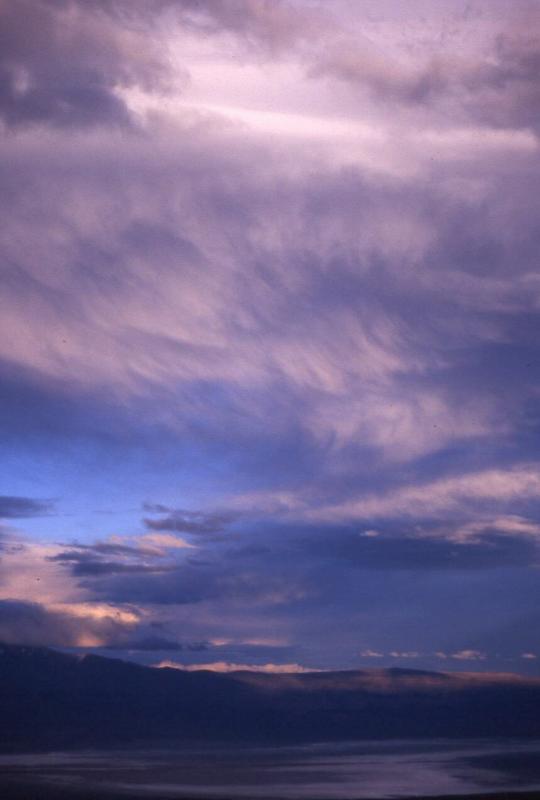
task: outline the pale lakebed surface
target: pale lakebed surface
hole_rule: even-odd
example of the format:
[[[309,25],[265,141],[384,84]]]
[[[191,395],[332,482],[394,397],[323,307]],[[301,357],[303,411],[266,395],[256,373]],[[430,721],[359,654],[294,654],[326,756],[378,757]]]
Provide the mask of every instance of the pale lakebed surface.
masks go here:
[[[248,747],[160,748],[114,751],[87,751],[75,753],[13,754],[0,756],[0,783],[8,797],[9,788],[22,784],[35,787],[40,797],[55,796],[55,792],[72,791],[75,798],[82,788],[98,796],[114,793],[121,797],[260,798],[311,798],[317,800],[472,794],[540,789],[540,741],[434,740],[341,743],[290,747]]]

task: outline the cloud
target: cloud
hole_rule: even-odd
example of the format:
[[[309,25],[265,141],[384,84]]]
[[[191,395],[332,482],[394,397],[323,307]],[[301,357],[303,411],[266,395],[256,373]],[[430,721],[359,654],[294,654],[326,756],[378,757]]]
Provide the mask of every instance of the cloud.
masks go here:
[[[262,563],[243,562],[233,557],[219,560],[209,551],[207,561],[203,558],[160,568],[134,568],[96,567],[92,564],[89,569],[76,565],[73,570],[74,575],[84,578],[80,585],[85,588],[91,598],[123,603],[170,605],[190,605],[209,602],[213,603],[222,601],[240,605],[250,602],[259,607],[285,605],[300,599],[306,590],[302,582],[291,583],[274,568],[270,571],[262,569]]]
[[[64,647],[83,646],[99,646],[106,642],[131,634],[134,625],[117,620],[113,609],[106,615],[100,617],[75,615],[65,612],[49,609],[42,604],[11,599],[0,600],[0,641],[7,643]]]
[[[190,548],[194,547],[176,534],[155,532],[157,533],[148,533],[138,537],[139,542],[146,543],[158,548],[171,548],[175,549]]]
[[[391,658],[406,659],[417,659],[421,657],[420,653],[416,651],[391,651],[389,654]]]
[[[271,3],[261,0],[218,0],[211,2],[200,0],[160,0],[151,4],[137,0],[67,0],[60,2],[45,0],[7,0],[1,5],[0,117],[9,129],[38,124],[79,129],[95,126],[112,126],[124,130],[134,126],[135,117],[127,100],[129,93],[167,92],[173,84],[176,88],[186,82],[187,72],[177,67],[173,74],[164,30],[176,29],[177,34],[188,32],[204,37],[228,33],[257,52],[275,53],[309,36],[315,28],[321,29],[320,14],[305,11],[281,0]]]
[[[198,511],[166,509],[161,506],[146,506],[147,510],[165,514],[165,516],[154,518],[147,518],[143,520],[147,528],[153,531],[159,531],[196,534],[202,534],[219,533],[238,516],[231,512],[218,512],[210,513]]]
[[[471,95],[468,104],[470,111],[475,114],[485,123],[502,127],[529,127],[538,132],[540,124],[540,117],[537,110],[540,98],[540,83],[538,79],[538,68],[540,64],[540,37],[537,33],[540,19],[537,8],[530,6],[528,10],[510,30],[498,36],[495,43],[493,61],[464,77],[463,83],[470,89]]]
[[[463,537],[452,525],[423,523],[412,527],[404,521],[389,520],[386,524],[386,530],[377,537],[366,537],[350,526],[329,528],[323,527],[318,528],[306,526],[296,533],[296,540],[311,557],[348,563],[352,568],[390,570],[401,569],[424,570],[466,570],[491,569],[503,566],[532,566],[537,564],[540,557],[538,542],[534,537],[523,536],[510,531],[503,532],[491,529],[488,524],[473,537]]]
[[[176,9],[182,21],[197,30],[215,33],[228,31],[240,36],[253,46],[268,48],[271,53],[277,53],[284,49],[289,49],[297,44],[298,40],[306,39],[313,35],[322,33],[322,25],[325,19],[321,13],[283,0],[219,0],[189,0],[179,3],[172,0],[169,4]]]
[[[51,513],[54,507],[52,501],[46,500],[40,500],[26,497],[8,496],[0,496],[0,519],[16,519],[47,515]]]
[[[315,459],[321,471],[331,471],[343,457],[406,461],[462,441],[474,444],[493,435],[504,436],[516,418],[517,390],[491,386],[498,366],[489,363],[483,346],[506,335],[496,309],[479,320],[473,303],[489,304],[492,286],[456,264],[477,268],[479,230],[491,257],[505,251],[498,238],[508,227],[496,186],[490,196],[501,223],[493,231],[474,203],[465,221],[459,209],[467,193],[465,186],[454,201],[455,179],[441,174],[436,191],[430,178],[395,183],[357,170],[322,166],[315,183],[300,165],[292,176],[276,163],[273,177],[264,173],[257,148],[219,132],[156,128],[146,131],[164,162],[152,160],[147,139],[128,140],[113,157],[109,140],[81,138],[64,152],[65,172],[40,155],[46,140],[35,146],[12,142],[18,173],[7,178],[15,199],[6,212],[6,247],[13,266],[2,316],[17,345],[4,355],[21,366],[12,405],[17,405],[29,372],[34,378],[33,392],[48,390],[55,398],[40,404],[40,417],[50,407],[50,424],[63,430],[91,425],[96,406],[104,409],[94,424],[111,426],[117,436],[126,436],[129,417],[227,451],[235,458],[267,460],[266,453],[287,441],[290,467]],[[17,214],[21,170],[26,174],[40,210],[32,224],[33,236],[21,238]],[[66,235],[50,243],[50,262],[55,264],[53,294],[36,267],[40,239],[60,215]],[[528,305],[531,293],[518,291],[520,275],[503,271],[495,285],[493,304]],[[278,256],[262,267],[263,249],[278,241]],[[104,288],[113,276],[117,303],[113,310]],[[206,221],[203,229],[190,208],[195,196]],[[78,183],[86,185],[85,211],[76,204]],[[87,346],[93,340],[108,357],[97,359]],[[176,171],[189,177],[189,185],[166,177]],[[469,365],[455,355],[467,345]],[[68,415],[57,416],[62,395]],[[475,369],[485,371],[483,386],[474,375]],[[395,267],[402,252],[408,269]],[[515,189],[525,205],[527,188]],[[515,237],[527,242],[529,226]],[[164,209],[182,209],[169,220]],[[234,250],[247,253],[240,266]],[[529,397],[531,377],[524,378]],[[193,160],[210,166],[192,167]]]
[[[120,555],[128,555],[135,560],[121,560],[113,561],[95,557],[104,553],[101,545],[96,548],[65,550],[46,557],[48,561],[71,565],[72,574],[76,577],[113,575],[122,574],[159,574],[174,569],[174,565],[159,563],[151,559],[162,554],[150,550],[150,561],[141,561],[141,557],[148,559],[149,550],[142,547],[142,551],[135,548],[125,547],[113,551]]]
[[[252,0],[126,2],[122,0],[16,0],[1,4],[0,111],[5,128],[1,143],[3,291],[0,303],[0,423],[11,493],[38,474],[43,497],[59,497],[69,513],[51,522],[48,500],[0,497],[5,520],[44,515],[27,526],[35,537],[2,548],[2,594],[39,602],[53,614],[76,616],[66,605],[133,606],[165,628],[139,627],[121,638],[91,629],[87,641],[115,641],[117,646],[216,640],[261,641],[263,631],[307,649],[280,654],[290,664],[350,661],[368,641],[374,653],[499,652],[477,632],[487,620],[511,652],[534,652],[522,608],[537,605],[539,466],[537,461],[540,295],[538,275],[536,65],[535,13],[494,12],[469,23],[457,8],[455,37],[445,12],[432,9],[418,39],[398,5],[385,6],[380,27],[356,4],[332,3],[332,18],[320,5]],[[50,619],[54,641],[79,641],[65,617]],[[249,665],[255,654],[227,651],[219,661]],[[141,498],[156,497],[140,521]],[[456,631],[456,641],[444,639],[444,627]]]
[[[540,471],[536,463],[528,464],[517,464],[509,469],[492,469],[446,477],[423,483],[418,483],[377,494],[368,495],[357,500],[349,500],[341,504],[314,511],[313,516],[323,520],[388,517],[437,517],[448,512],[467,509],[472,510],[476,507],[492,509],[494,505],[504,508],[518,501],[526,502],[540,497]],[[507,529],[514,527],[509,521]]]
[[[206,220],[204,240],[197,220],[186,214],[180,238],[176,221],[162,222],[162,205],[189,209],[188,193],[156,172],[162,195],[154,193],[132,166],[149,155],[139,140],[112,160],[106,148],[85,143],[71,157],[62,192],[76,192],[77,177],[68,178],[72,168],[93,186],[86,196],[88,215],[50,193],[50,181],[42,184],[34,170],[34,193],[62,216],[70,234],[58,248],[51,242],[51,258],[57,265],[56,290],[64,296],[64,308],[78,308],[78,314],[63,315],[34,267],[38,235],[13,252],[17,226],[11,213],[11,235],[5,241],[18,268],[10,283],[11,295],[5,302],[5,325],[21,333],[11,357],[30,370],[41,391],[51,385],[55,399],[66,390],[66,367],[69,363],[68,414],[64,426],[90,424],[79,405],[104,403],[111,408],[96,424],[113,421],[127,402],[133,415],[193,438],[206,408],[204,442],[234,446],[236,453],[248,451],[246,439],[279,441],[293,435],[299,448],[327,461],[352,444],[388,459],[403,460],[445,447],[451,440],[474,440],[490,435],[499,419],[495,399],[453,397],[446,386],[437,384],[438,325],[457,312],[442,300],[430,348],[413,346],[419,335],[414,319],[405,319],[389,289],[393,259],[404,244],[383,233],[405,225],[395,194],[354,175],[340,188],[337,174],[320,175],[318,188],[299,180],[286,200],[302,241],[313,226],[336,234],[309,245],[310,255],[297,260],[282,211],[271,202],[271,190],[242,174],[249,166],[249,152],[239,171],[218,163],[214,173],[194,176],[191,194],[207,182],[216,189],[200,199]],[[270,237],[285,241],[278,261],[265,270],[250,262],[247,289],[244,271],[236,266],[220,271],[220,263],[232,264],[233,251],[223,240],[224,223],[235,246],[252,251],[256,243],[243,242],[241,219],[249,218],[255,240],[271,225]],[[118,304],[114,314],[107,299],[104,261],[113,264]],[[237,185],[233,219],[221,220],[221,210],[230,198],[220,196],[220,185]],[[335,210],[347,194],[360,210],[360,220],[342,220]],[[145,198],[144,223],[132,219],[128,197]],[[410,239],[423,238],[428,221],[411,219]],[[18,302],[40,326],[22,329]],[[170,151],[171,169],[188,170],[183,155]],[[108,357],[97,359],[87,349],[89,341],[99,342]],[[220,144],[200,137],[200,158]],[[52,221],[41,215],[36,224],[44,236]],[[303,286],[307,305],[298,307],[295,287]],[[96,400],[100,385],[109,387],[108,401]],[[331,298],[331,308],[317,315],[311,312],[324,304],[324,298]],[[47,348],[40,347],[44,330],[61,330],[60,336],[46,334]],[[414,275],[403,292],[420,291]],[[305,206],[319,209],[313,220],[301,208]],[[114,181],[115,211],[106,184]],[[382,292],[389,307],[383,313],[378,299]],[[84,273],[85,293],[74,291]],[[241,326],[229,311],[241,308]],[[146,304],[147,291],[153,293],[154,304]],[[314,271],[306,265],[311,257],[318,266]],[[426,285],[426,297],[431,304],[432,289]],[[52,425],[60,426],[51,409]],[[383,266],[371,269],[373,258]],[[410,207],[416,209],[413,190]],[[360,225],[362,237],[352,231]],[[120,173],[115,162],[124,161]]]
[[[425,658],[427,654],[416,651],[399,651],[393,650],[387,653],[367,649],[360,652],[359,655],[363,658],[409,659],[413,659]],[[443,657],[443,654],[439,653],[437,657]]]
[[[154,565],[134,564],[127,564],[122,562],[100,561],[81,559],[74,560],[66,557],[61,558],[53,557],[55,561],[69,561],[73,564],[72,573],[75,577],[98,576],[124,574],[142,574],[146,573],[155,574],[160,574],[171,570],[171,567]]]
[[[6,0],[0,7],[1,36],[0,43],[0,116],[8,127],[16,127],[42,123],[63,127],[82,127],[107,124],[123,127],[130,124],[130,112],[118,92],[118,88],[139,85],[149,88],[158,84],[163,75],[157,53],[152,51],[146,38],[131,27],[114,25],[110,17],[104,19],[95,3],[58,3],[45,0]]]
[[[42,624],[42,641],[73,647],[77,642],[137,654],[145,661],[153,651],[179,650],[188,665],[192,660],[190,643],[205,641],[207,650],[219,647],[219,656],[205,659],[247,665],[254,663],[307,663],[319,667],[344,667],[344,651],[351,666],[363,640],[371,643],[364,655],[390,660],[418,651],[418,664],[428,666],[435,646],[450,656],[470,649],[486,654],[485,662],[491,665],[504,640],[512,652],[531,652],[535,620],[517,618],[518,610],[531,602],[537,592],[533,569],[535,539],[529,535],[476,532],[472,541],[447,538],[451,525],[442,530],[404,531],[398,536],[389,523],[379,526],[379,537],[365,537],[353,526],[325,528],[274,526],[253,531],[250,527],[218,542],[204,537],[195,555],[180,548],[175,562],[169,562],[170,555],[153,557],[157,569],[144,570],[145,562],[135,563],[131,548],[111,566],[107,554],[95,555],[91,549],[43,550],[32,544],[23,554],[7,554],[4,566],[9,573],[11,593],[16,572],[22,599],[29,589],[36,589],[37,597],[56,592],[56,600],[45,610],[61,617],[62,627]],[[478,634],[478,621],[489,608],[494,620],[507,619],[510,633],[494,630],[492,642]],[[295,645],[261,645],[261,631],[272,631],[274,643],[279,639]],[[350,625],[334,618],[336,608],[353,621],[358,635],[350,635]],[[493,580],[498,582],[501,599],[510,596],[513,601],[497,604],[492,597]],[[319,643],[323,627],[326,647],[336,652],[335,660],[322,652]],[[30,580],[22,574],[19,559],[30,566]],[[33,587],[31,575],[42,575],[42,581]],[[446,630],[455,630],[455,641],[447,640]],[[396,620],[401,621],[404,633],[396,634]],[[13,625],[13,635],[28,628]],[[167,571],[157,571],[165,557]],[[106,622],[107,618],[119,623],[119,628]],[[104,567],[93,568],[100,557]],[[413,622],[421,614],[422,626]],[[58,553],[63,560],[50,559]]]
[[[296,663],[288,664],[239,664],[227,662],[211,662],[204,664],[191,664],[187,665],[168,660],[163,660],[154,666],[157,668],[170,668],[188,671],[194,671],[205,670],[223,673],[243,671],[260,672],[271,674],[295,674],[317,672],[322,671],[317,669],[305,667]]]
[[[518,4],[510,14],[494,2],[505,25],[500,27],[478,26],[477,50],[472,52],[467,42],[465,13],[458,24],[448,16],[431,30],[427,29],[424,43],[414,51],[410,44],[415,37],[411,31],[407,47],[394,30],[396,19],[387,18],[387,30],[394,37],[382,37],[373,29],[374,39],[362,34],[353,37],[343,30],[335,30],[326,47],[313,57],[309,72],[313,78],[329,77],[370,94],[372,101],[382,102],[395,110],[401,106],[417,110],[428,111],[442,128],[457,122],[463,125],[476,121],[484,125],[502,129],[529,128],[538,131],[540,120],[537,112],[539,96],[538,67],[540,59],[540,38],[537,34],[539,18],[538,8],[530,4]],[[447,24],[455,28],[447,40],[440,34]]]
[[[462,650],[451,654],[448,657],[457,660],[474,660],[472,661],[481,660],[485,660],[486,654],[476,650]]]
[[[483,535],[490,534],[529,537],[534,540],[540,538],[540,526],[535,521],[527,519],[518,515],[508,515],[491,519],[477,520],[469,522],[459,526],[454,530],[447,532],[447,537],[454,541],[466,543],[481,540]]]
[[[99,556],[104,555],[117,555],[136,558],[147,557],[156,557],[163,554],[159,549],[142,546],[135,546],[116,541],[99,541],[92,544],[85,544],[74,542],[66,546],[73,548],[70,554],[73,560],[76,560],[78,556],[83,557],[86,555],[91,554]]]
[[[365,37],[358,39],[348,38],[342,35],[310,68],[310,75],[315,78],[331,76],[347,83],[368,88],[375,98],[407,104],[418,104],[428,102],[434,94],[438,94],[447,88],[448,78],[442,65],[434,59],[425,65],[403,63],[391,52],[381,52]]]

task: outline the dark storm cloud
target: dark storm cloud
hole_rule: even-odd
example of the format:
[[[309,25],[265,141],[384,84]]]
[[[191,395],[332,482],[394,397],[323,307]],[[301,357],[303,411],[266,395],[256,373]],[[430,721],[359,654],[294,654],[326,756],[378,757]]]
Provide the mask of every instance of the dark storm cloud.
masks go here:
[[[471,542],[461,542],[438,538],[428,538],[424,536],[390,535],[371,536],[361,532],[352,532],[330,537],[324,537],[306,540],[306,546],[313,555],[329,559],[345,559],[350,565],[360,568],[390,570],[400,569],[413,570],[480,570],[500,567],[533,566],[540,561],[540,551],[536,542],[530,538],[486,532]]]
[[[82,574],[86,578],[80,583],[97,599],[109,599],[114,602],[131,602],[170,605],[187,605],[222,599],[259,602],[278,585],[285,582],[256,570],[251,572],[238,573],[228,565],[204,564],[187,564],[162,572],[149,570],[134,577],[124,573],[120,570],[110,578],[105,577],[102,579],[99,572],[95,573],[97,579],[91,571]],[[81,575],[78,565],[74,569]]]
[[[295,545],[278,547],[270,540],[265,547],[252,548],[249,543],[250,536],[246,536],[234,547],[220,546],[211,538],[205,537],[198,541],[199,545],[193,556],[185,555],[185,550],[180,550],[175,564],[169,562],[161,568],[141,570],[141,574],[120,569],[115,573],[111,574],[81,570],[80,561],[75,562],[65,561],[65,556],[71,559],[71,554],[61,554],[59,559],[68,565],[74,562],[73,573],[81,578],[80,585],[86,589],[93,598],[115,602],[149,603],[161,605],[188,605],[220,600],[241,604],[248,602],[262,606],[292,602],[303,594],[303,571],[309,564],[291,563],[291,555],[295,550]]]
[[[429,534],[429,526],[412,534],[401,522],[387,524],[383,532],[366,529],[365,525],[335,527],[279,526],[257,532],[255,543],[253,531],[236,534],[234,546],[222,546],[218,551],[212,539],[198,549],[197,555],[161,569],[157,568],[81,561],[77,554],[61,553],[52,559],[74,565],[73,572],[95,599],[117,602],[142,604],[187,605],[210,601],[241,603],[249,602],[261,608],[282,607],[299,609],[328,603],[338,583],[355,584],[357,571],[377,571],[391,576],[397,572],[422,573],[478,573],[501,569],[530,568],[539,563],[540,554],[535,536],[505,532],[486,524],[465,535],[459,528],[436,528]]]
[[[162,550],[152,547],[127,545],[116,542],[98,542],[91,544],[80,544],[76,542],[66,545],[67,549],[46,557],[47,561],[67,565],[74,577],[100,577],[112,575],[139,574],[160,574],[174,569],[174,565],[165,563],[162,559],[164,554]],[[109,560],[108,556],[117,556],[116,560]]]
[[[32,498],[12,496],[0,496],[0,519],[14,519],[25,518],[48,515],[54,510],[54,504],[49,500],[41,500]]]
[[[49,609],[43,604],[18,600],[2,599],[0,603],[0,642],[63,647],[76,646],[88,634],[97,640],[120,639],[126,632],[131,633],[130,628],[114,618],[114,612],[109,616],[101,619],[83,618]]]
[[[72,569],[72,573],[75,577],[94,576],[125,574],[161,574],[169,571],[173,568],[164,566],[137,564],[128,564],[121,562],[106,561],[82,560],[80,559],[76,561],[70,560],[73,565]]]

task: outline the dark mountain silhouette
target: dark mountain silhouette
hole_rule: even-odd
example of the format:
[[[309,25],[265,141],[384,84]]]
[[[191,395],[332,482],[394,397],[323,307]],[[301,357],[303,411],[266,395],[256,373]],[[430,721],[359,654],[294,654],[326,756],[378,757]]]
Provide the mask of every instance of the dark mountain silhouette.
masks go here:
[[[105,747],[178,742],[203,743],[284,743],[395,738],[436,737],[540,737],[540,680],[508,675],[418,672],[409,670],[378,670],[292,674],[185,672],[173,669],[158,669],[91,655],[79,657],[43,648],[0,645],[0,751],[47,750],[96,746]]]

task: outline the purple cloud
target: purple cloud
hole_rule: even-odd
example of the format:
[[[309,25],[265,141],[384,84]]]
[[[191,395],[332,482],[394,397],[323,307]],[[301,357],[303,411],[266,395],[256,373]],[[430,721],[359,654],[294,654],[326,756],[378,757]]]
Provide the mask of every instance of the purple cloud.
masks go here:
[[[533,578],[538,562],[540,490],[538,389],[540,378],[537,192],[538,156],[536,11],[522,4],[431,9],[419,29],[415,4],[405,8],[387,0],[375,16],[343,0],[327,10],[308,2],[228,1],[25,0],[3,4],[0,66],[2,295],[0,301],[0,420],[7,480],[0,516],[10,523],[1,563],[4,595],[30,607],[7,606],[6,614],[24,616],[32,641],[73,644],[81,639],[120,646],[166,642],[259,641],[263,630],[293,650],[264,655],[265,663],[348,664],[361,653],[487,653],[486,659],[537,652],[523,621],[539,597]],[[105,630],[86,619],[135,607],[135,629]],[[253,654],[235,652],[217,660],[248,664]]]

